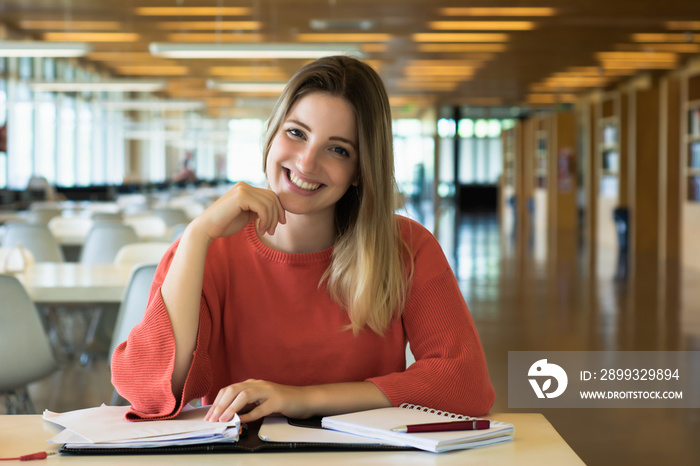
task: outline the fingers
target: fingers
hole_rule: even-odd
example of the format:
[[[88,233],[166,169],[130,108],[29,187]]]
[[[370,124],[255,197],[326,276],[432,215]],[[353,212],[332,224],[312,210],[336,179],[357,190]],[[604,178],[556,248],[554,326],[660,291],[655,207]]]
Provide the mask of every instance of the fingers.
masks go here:
[[[286,221],[285,216],[285,212],[277,195],[273,192],[265,189],[263,192],[257,193],[261,197],[260,202],[260,208],[255,210],[256,213],[259,220],[258,227],[258,232],[274,235],[277,225],[281,223],[284,224]]]
[[[242,422],[249,422],[270,413],[268,407],[260,408],[270,396],[271,388],[268,384],[261,381],[250,380],[242,383],[230,385],[221,389],[218,394],[214,402],[207,413],[204,419],[214,422],[227,422],[231,420],[236,413],[241,413],[247,407],[251,405],[256,407],[245,416],[241,416]]]
[[[263,233],[274,234],[277,225],[280,223],[284,224],[286,222],[285,211],[276,193],[268,189],[256,188],[245,185],[239,198],[240,206],[241,210],[254,214],[258,219],[258,232]]]
[[[275,193],[268,189],[258,188],[241,182],[238,183],[206,210],[198,219],[197,223],[206,233],[210,239],[231,235],[240,231],[250,222],[256,220],[259,233],[274,234],[277,225],[286,222],[285,211],[279,199]]]
[[[229,422],[237,412],[242,422],[250,422],[273,413],[279,413],[291,417],[303,417],[309,413],[304,404],[301,387],[291,387],[260,380],[248,380],[241,383],[230,385],[221,389],[204,419],[214,422]]]

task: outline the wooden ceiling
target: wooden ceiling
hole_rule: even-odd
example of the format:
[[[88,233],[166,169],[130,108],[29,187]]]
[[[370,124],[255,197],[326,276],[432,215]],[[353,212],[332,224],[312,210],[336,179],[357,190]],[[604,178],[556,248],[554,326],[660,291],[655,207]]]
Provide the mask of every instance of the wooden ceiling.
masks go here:
[[[335,0],[0,0],[0,17],[6,39],[38,39],[50,41],[89,41],[93,51],[79,61],[110,77],[162,78],[170,83],[162,95],[169,98],[205,100],[212,115],[231,116],[255,113],[266,106],[264,96],[252,96],[210,89],[206,84],[208,79],[252,81],[286,81],[304,60],[276,59],[237,60],[165,59],[149,55],[150,42],[313,42],[318,43],[341,42],[360,45],[365,58],[379,71],[387,86],[397,114],[411,114],[424,107],[439,104],[484,107],[528,107],[572,102],[577,94],[605,87],[642,71],[673,69],[700,53],[700,0],[687,0]],[[176,9],[209,6],[209,10]]]

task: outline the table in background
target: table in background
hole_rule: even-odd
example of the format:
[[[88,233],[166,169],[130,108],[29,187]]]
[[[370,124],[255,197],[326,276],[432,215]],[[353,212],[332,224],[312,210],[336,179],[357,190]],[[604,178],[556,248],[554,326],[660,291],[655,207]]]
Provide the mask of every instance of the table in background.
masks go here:
[[[143,455],[81,456],[57,455],[49,459],[51,465],[66,464],[114,465],[127,463],[132,466],[147,465],[245,465],[285,465],[293,464],[316,465],[352,465],[361,464],[384,465],[463,465],[468,464],[491,465],[584,465],[582,461],[541,414],[509,413],[492,415],[488,418],[515,424],[515,440],[504,444],[469,450],[439,454],[417,451],[314,452],[262,453],[215,453],[160,455]],[[61,428],[43,420],[40,415],[21,415],[17,416],[1,415],[0,420],[0,457],[13,457],[57,448],[46,443],[47,439],[56,434]]]
[[[65,263],[36,263],[30,266],[23,272],[16,275],[27,291],[30,297],[41,311],[54,351],[60,360],[78,357],[84,365],[90,360],[92,352],[87,349],[96,341],[105,341],[111,333],[132,269],[132,265]],[[104,338],[95,338],[101,334]],[[98,328],[104,329],[101,333]]]
[[[87,304],[94,303],[120,303],[131,272],[132,266],[108,264],[86,264],[65,262],[67,263],[36,263],[29,267],[23,272],[16,275],[25,287],[31,299],[36,303],[52,305]]]

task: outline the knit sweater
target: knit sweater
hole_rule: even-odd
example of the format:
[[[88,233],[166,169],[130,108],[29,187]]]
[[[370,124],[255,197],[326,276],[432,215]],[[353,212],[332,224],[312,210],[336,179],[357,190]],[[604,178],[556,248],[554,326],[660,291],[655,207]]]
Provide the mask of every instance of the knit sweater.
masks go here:
[[[175,349],[174,335],[160,289],[178,243],[174,243],[159,265],[150,292],[149,302],[142,321],[132,330],[127,340],[118,346],[112,357],[112,382],[120,394],[133,404],[128,417],[134,419],[165,419],[174,417],[188,401],[203,397],[205,404],[212,403],[221,388],[250,378],[297,386],[356,381],[372,381],[395,406],[405,402],[470,415],[484,415],[492,406],[495,396],[489,377],[482,347],[474,323],[444,254],[434,237],[418,223],[399,216],[402,236],[413,253],[414,271],[406,304],[400,319],[395,319],[382,336],[366,328],[356,335],[348,328],[350,321],[346,311],[334,302],[319,281],[331,260],[332,248],[314,253],[291,254],[275,251],[261,242],[252,223],[235,235],[214,240],[208,249],[205,266],[197,342],[181,399],[177,401],[171,386]],[[407,341],[416,361],[406,369],[405,352]]]

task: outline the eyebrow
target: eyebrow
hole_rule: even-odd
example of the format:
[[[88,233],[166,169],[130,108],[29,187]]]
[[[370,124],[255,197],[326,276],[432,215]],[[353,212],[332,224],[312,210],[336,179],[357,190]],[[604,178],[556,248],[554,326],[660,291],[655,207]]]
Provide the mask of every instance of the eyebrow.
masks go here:
[[[343,142],[349,145],[356,151],[358,151],[357,144],[352,141],[343,137],[339,136],[332,136],[328,139],[335,141]],[[294,119],[289,119],[285,121],[294,123],[302,127],[307,131],[312,132],[312,129],[306,124],[301,121]]]

